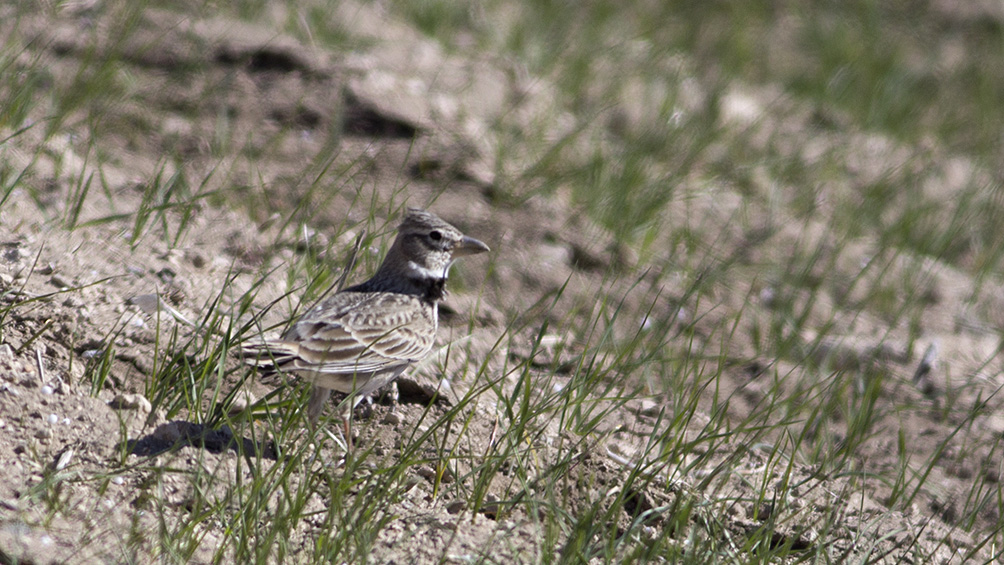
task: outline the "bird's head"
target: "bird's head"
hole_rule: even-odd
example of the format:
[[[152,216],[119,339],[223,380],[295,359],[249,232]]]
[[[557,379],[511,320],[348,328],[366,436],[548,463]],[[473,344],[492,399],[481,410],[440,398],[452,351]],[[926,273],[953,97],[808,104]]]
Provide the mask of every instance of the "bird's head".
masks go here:
[[[490,251],[489,247],[481,241],[465,235],[459,230],[430,212],[416,208],[409,208],[398,230],[398,234],[387,257],[405,263],[396,266],[413,278],[445,279],[451,264],[456,258]]]

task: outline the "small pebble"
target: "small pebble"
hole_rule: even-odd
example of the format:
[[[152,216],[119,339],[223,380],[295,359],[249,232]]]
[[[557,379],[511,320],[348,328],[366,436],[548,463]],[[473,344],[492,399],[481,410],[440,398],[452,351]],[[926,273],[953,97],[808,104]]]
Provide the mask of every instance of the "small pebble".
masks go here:
[[[53,437],[53,433],[51,429],[45,428],[40,430],[35,433],[35,437],[39,439],[48,439]]]
[[[116,476],[111,479],[112,483],[116,485],[121,485],[125,483],[125,479],[121,476]]]
[[[59,455],[59,456],[54,466],[55,471],[61,470],[67,467],[72,459],[74,454],[74,449],[68,449]]]
[[[640,401],[639,409],[639,413],[645,416],[654,417],[659,416],[662,410],[662,406],[653,400],[648,399],[644,399]]]
[[[47,419],[47,421],[50,425],[54,425],[58,423],[59,421],[59,417],[55,414],[50,414]]]
[[[398,412],[389,412],[383,419],[383,423],[393,425],[397,425],[402,423],[403,419]]]
[[[206,264],[206,258],[200,253],[193,251],[187,253],[188,258],[191,263],[195,268],[199,269],[203,268]]]
[[[255,395],[249,391],[241,391],[234,399],[229,407],[228,412],[231,415],[236,415],[245,411],[258,400]]]
[[[676,317],[675,322],[683,324],[689,323],[690,319],[689,311],[685,308],[682,307],[678,309]]]
[[[48,385],[44,385],[41,389],[41,393],[44,395],[52,395],[54,391],[52,387]]]
[[[118,394],[107,404],[114,409],[128,409],[141,411],[147,413],[152,412],[152,405],[146,398],[139,394]]]
[[[447,484],[451,484],[454,480],[454,476],[452,472],[449,468],[445,468],[442,473],[441,478],[442,483]]]
[[[762,304],[766,307],[770,307],[774,305],[776,297],[776,293],[773,287],[768,286],[761,289],[759,295],[759,299]]]

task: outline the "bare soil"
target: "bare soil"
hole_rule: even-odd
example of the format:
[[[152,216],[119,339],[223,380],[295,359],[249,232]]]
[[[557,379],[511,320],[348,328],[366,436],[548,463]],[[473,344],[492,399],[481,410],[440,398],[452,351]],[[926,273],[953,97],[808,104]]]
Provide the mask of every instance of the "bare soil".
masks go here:
[[[931,267],[920,344],[938,343],[940,356],[926,392],[911,382],[923,350],[907,350],[911,328],[887,327],[880,314],[842,319],[833,287],[811,316],[848,337],[789,360],[760,359],[752,325],[769,318],[769,293],[784,293],[759,274],[795,247],[810,247],[826,233],[796,221],[764,241],[754,237],[764,222],[734,223],[740,192],[702,185],[669,206],[663,221],[709,230],[717,256],[738,258],[702,299],[686,292],[692,283],[671,272],[647,272],[643,259],[585,216],[565,192],[527,198],[500,197],[499,185],[518,178],[492,164],[492,123],[515,103],[530,121],[551,108],[543,87],[513,102],[517,79],[500,63],[447,56],[431,42],[372,8],[343,3],[363,47],[347,53],[328,52],[272,30],[237,21],[189,18],[148,10],[125,50],[129,89],[119,93],[95,122],[69,122],[65,135],[44,139],[41,124],[3,142],[4,161],[19,171],[43,148],[30,177],[0,208],[0,299],[8,309],[0,322],[0,562],[84,562],[156,559],[155,539],[136,545],[122,533],[137,519],[156,531],[155,514],[139,512],[157,496],[181,514],[190,510],[183,480],[154,492],[133,462],[149,456],[180,472],[200,466],[228,477],[243,471],[229,437],[204,437],[187,422],[173,425],[142,396],[166,334],[191,330],[148,304],[154,294],[189,320],[199,320],[230,280],[229,301],[262,280],[252,311],[265,311],[268,325],[286,320],[297,303],[285,294],[302,282],[264,273],[315,250],[344,250],[339,257],[319,256],[338,271],[358,231],[366,229],[384,244],[403,205],[425,206],[492,246],[493,257],[457,264],[441,332],[442,343],[471,338],[452,350],[453,360],[428,363],[401,384],[403,402],[396,409],[379,402],[358,417],[356,441],[392,458],[396,440],[420,425],[427,410],[442,415],[449,404],[431,403],[421,391],[445,378],[458,396],[472,385],[449,370],[470,358],[500,373],[525,356],[543,326],[566,327],[601,295],[624,299],[623,329],[647,316],[696,320],[694,334],[670,346],[684,355],[690,343],[723,341],[721,328],[738,319],[726,354],[731,364],[715,385],[737,423],[773,390],[766,369],[779,362],[781,375],[816,357],[845,356],[849,375],[868,362],[891,374],[874,410],[885,413],[857,460],[866,469],[892,469],[898,465],[897,443],[905,440],[919,462],[935,461],[930,477],[907,512],[886,508],[890,486],[865,474],[825,475],[796,461],[787,481],[800,484],[776,543],[808,548],[826,538],[838,560],[868,551],[891,563],[920,552],[946,563],[972,548],[996,514],[964,528],[956,522],[959,505],[977,477],[1000,480],[1000,367],[984,364],[997,351],[1001,288],[945,264]],[[541,551],[537,520],[525,514],[466,508],[447,491],[433,493],[436,469],[413,468],[415,488],[380,535],[373,561],[434,562],[446,555],[479,555],[491,547],[497,561],[529,561]],[[778,482],[784,469],[752,446],[724,445],[705,464],[708,475],[676,476],[638,486],[636,511],[671,503],[682,489],[734,504],[709,506],[737,540],[767,523],[771,513],[753,503],[757,485]],[[570,498],[590,502],[616,491],[671,403],[640,382],[625,381],[617,389],[637,397],[610,412],[594,435],[581,441],[582,456],[562,479]],[[110,20],[83,8],[20,21],[24,60],[45,60],[52,91],[79,87],[81,61],[114,46],[115,30],[101,29]],[[107,218],[142,207],[145,186],[155,176],[176,176],[221,194],[168,214],[163,224],[137,227],[131,218]],[[499,432],[494,390],[479,397],[466,433],[472,453],[485,449]],[[862,263],[883,252],[872,241],[861,241],[819,276],[850,281]],[[63,510],[50,516],[38,498],[38,487],[54,469],[67,469],[81,480],[65,483]],[[962,431],[936,400],[948,394],[959,404],[986,402],[986,409]],[[542,359],[536,386],[545,391],[568,381],[560,359]],[[111,347],[111,376],[97,392],[81,377]],[[82,211],[71,210],[74,192],[90,175],[100,175],[108,190],[91,189]],[[315,524],[306,521],[290,543],[293,558],[307,559]],[[196,561],[209,561],[224,532],[206,530]],[[558,335],[554,354],[575,362],[576,336]],[[364,247],[355,280],[373,271],[381,250]],[[797,128],[806,115],[778,111],[778,122],[758,127]],[[259,184],[269,189],[235,207],[228,195]],[[242,150],[219,154],[221,119]],[[709,397],[689,426],[696,435],[711,416]],[[833,513],[840,515],[837,531],[817,532],[813,525]],[[251,378],[245,386],[258,398],[272,388]],[[914,271],[922,260],[903,256],[899,270]],[[902,397],[928,409],[899,412]],[[515,337],[501,349],[494,343],[508,327]],[[742,95],[755,103],[770,95],[752,90]],[[201,438],[177,448],[174,441],[187,435]],[[328,503],[316,495],[309,504],[320,510]],[[853,144],[859,133],[828,142]],[[843,427],[816,431],[839,438]],[[180,149],[184,161],[163,162]],[[721,474],[718,463],[740,461]],[[77,228],[63,229],[73,213]],[[850,542],[871,539],[867,549]],[[668,241],[659,253],[676,252]]]

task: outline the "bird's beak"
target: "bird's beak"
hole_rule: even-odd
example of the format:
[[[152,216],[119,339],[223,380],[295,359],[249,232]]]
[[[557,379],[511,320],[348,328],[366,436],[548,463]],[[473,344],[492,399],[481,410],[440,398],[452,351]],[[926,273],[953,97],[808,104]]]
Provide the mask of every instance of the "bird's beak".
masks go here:
[[[454,258],[464,256],[477,254],[490,251],[490,248],[484,243],[476,239],[466,236],[464,236],[458,246],[453,250],[452,255]]]

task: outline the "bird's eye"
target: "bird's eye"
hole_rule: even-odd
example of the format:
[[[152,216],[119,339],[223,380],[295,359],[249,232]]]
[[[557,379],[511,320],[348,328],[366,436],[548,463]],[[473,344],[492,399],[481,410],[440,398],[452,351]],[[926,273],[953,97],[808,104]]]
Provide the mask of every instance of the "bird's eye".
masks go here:
[[[438,241],[442,239],[442,234],[438,230],[434,230],[429,233],[429,237],[434,241]]]

